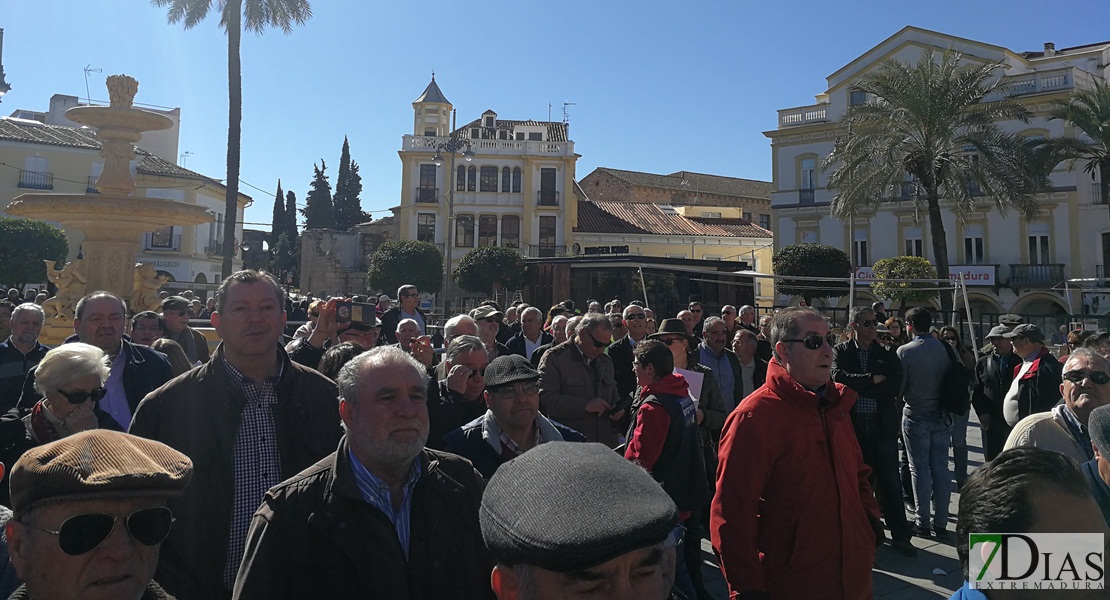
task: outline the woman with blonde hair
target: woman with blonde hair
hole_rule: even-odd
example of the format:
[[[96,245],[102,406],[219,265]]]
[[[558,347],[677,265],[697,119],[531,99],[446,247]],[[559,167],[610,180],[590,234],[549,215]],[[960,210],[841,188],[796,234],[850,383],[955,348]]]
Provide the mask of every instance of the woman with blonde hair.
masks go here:
[[[176,342],[167,338],[161,338],[151,343],[151,348],[165,354],[169,360],[173,374],[175,377],[191,370],[194,365],[190,363],[182,347]]]

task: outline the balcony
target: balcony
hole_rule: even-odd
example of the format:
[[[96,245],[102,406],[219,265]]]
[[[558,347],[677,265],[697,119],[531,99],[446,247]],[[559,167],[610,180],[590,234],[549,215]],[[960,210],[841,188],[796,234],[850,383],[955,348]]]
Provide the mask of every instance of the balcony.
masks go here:
[[[170,235],[156,232],[144,234],[143,247],[144,251],[150,251],[157,252],[162,251],[166,252],[173,251],[179,251],[181,244],[181,234]]]
[[[813,204],[815,196],[814,193],[814,189],[798,189],[799,195],[799,204]]]
[[[1050,288],[1064,281],[1064,264],[1010,264],[1010,278],[1007,284],[1012,288]]]
[[[469,141],[471,150],[482,157],[497,155],[508,156],[534,155],[547,156],[574,156],[574,143],[569,141],[562,142],[531,140],[472,139],[460,136],[461,141]],[[403,137],[403,151],[428,152],[429,158],[434,155],[437,149],[441,149],[450,141],[451,137],[419,136],[407,135]]]
[[[39,172],[29,171],[21,169],[18,187],[21,188],[39,190],[51,190],[54,188],[53,181],[53,173],[47,172]]]
[[[541,190],[537,192],[537,206],[559,206],[559,192],[555,190]]]
[[[420,187],[416,187],[415,202],[434,203],[438,202],[439,195],[438,188]]]
[[[87,184],[86,193],[100,193],[96,187],[96,183],[98,178],[97,176],[89,176]]]
[[[205,250],[206,254],[213,256],[223,256],[223,246],[222,242],[213,242],[206,245]]]
[[[824,123],[829,121],[827,114],[827,103],[779,110],[779,128],[793,127],[815,123]]]
[[[1006,77],[1005,97],[1014,97],[1032,94],[1074,89],[1091,90],[1094,86],[1094,79],[1090,73],[1074,67],[1063,67],[1055,69]],[[1001,99],[1002,94],[993,94],[985,98],[989,101]]]

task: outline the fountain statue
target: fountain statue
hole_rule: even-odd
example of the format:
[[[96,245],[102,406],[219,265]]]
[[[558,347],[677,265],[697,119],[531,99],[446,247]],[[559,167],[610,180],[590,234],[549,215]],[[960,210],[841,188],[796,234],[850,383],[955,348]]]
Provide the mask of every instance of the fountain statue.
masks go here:
[[[5,210],[8,215],[56,222],[69,231],[77,230],[84,234],[82,245],[84,259],[79,266],[72,266],[69,284],[55,296],[51,314],[59,318],[72,318],[72,303],[87,291],[105,290],[132,302],[136,277],[135,260],[143,234],[173,225],[184,226],[212,222],[213,216],[203,206],[170,200],[131,196],[136,186],[129,166],[135,155],[134,143],[139,141],[143,132],[167,129],[173,124],[166,116],[132,107],[139,83],[127,75],[114,75],[107,78],[110,106],[77,106],[66,111],[66,118],[94,129],[102,144],[103,169],[95,185],[100,194],[73,194],[29,193],[18,196]],[[150,306],[149,291],[145,282],[140,306],[131,306],[133,311],[145,310]],[[63,278],[73,263],[58,271],[50,269],[54,277]],[[84,287],[78,294],[78,282]]]
[[[86,265],[83,259],[79,259],[67,264],[60,270],[55,269],[55,261],[44,260],[47,270],[47,278],[58,288],[55,296],[48,299],[42,305],[47,319],[54,318],[74,319],[76,303],[86,294],[88,277]]]
[[[168,280],[168,276],[158,273],[152,264],[146,263],[135,264],[132,292],[129,297],[129,304],[132,312],[136,313],[149,310],[157,312],[161,311],[161,299],[158,293],[159,288]]]

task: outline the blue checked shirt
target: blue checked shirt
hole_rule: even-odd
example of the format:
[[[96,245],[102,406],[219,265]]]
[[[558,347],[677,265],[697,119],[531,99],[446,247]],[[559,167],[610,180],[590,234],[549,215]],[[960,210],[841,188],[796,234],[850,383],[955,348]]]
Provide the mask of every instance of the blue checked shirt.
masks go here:
[[[278,375],[257,382],[246,377],[225,360],[221,360],[230,377],[244,393],[245,401],[233,447],[234,479],[234,500],[228,549],[224,575],[225,582],[231,590],[245,547],[245,539],[253,514],[259,507],[267,491],[281,481],[280,457],[276,442],[276,427],[273,412],[278,400],[275,387],[282,373],[285,364],[279,363]]]
[[[878,413],[878,403],[875,399],[866,397],[860,395],[851,411],[861,414],[873,414]],[[867,372],[869,361],[869,350],[859,346],[857,342],[860,365],[863,371]]]
[[[348,450],[353,472],[359,489],[365,501],[381,511],[393,524],[399,542],[407,558],[409,553],[410,541],[410,525],[413,491],[422,474],[419,458],[413,461],[408,481],[404,485],[403,492],[404,496],[399,509],[394,511],[389,486],[365,468],[353,453]]]

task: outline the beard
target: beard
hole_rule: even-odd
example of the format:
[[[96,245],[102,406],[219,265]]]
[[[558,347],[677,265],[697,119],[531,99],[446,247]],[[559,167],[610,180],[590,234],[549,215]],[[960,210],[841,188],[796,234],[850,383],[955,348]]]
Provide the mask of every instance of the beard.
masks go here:
[[[386,464],[401,465],[408,464],[418,456],[425,446],[429,433],[429,426],[425,425],[420,428],[420,434],[414,439],[408,442],[404,442],[393,439],[387,435],[381,437],[369,432],[361,432],[353,436],[356,440],[356,444],[378,460]]]

